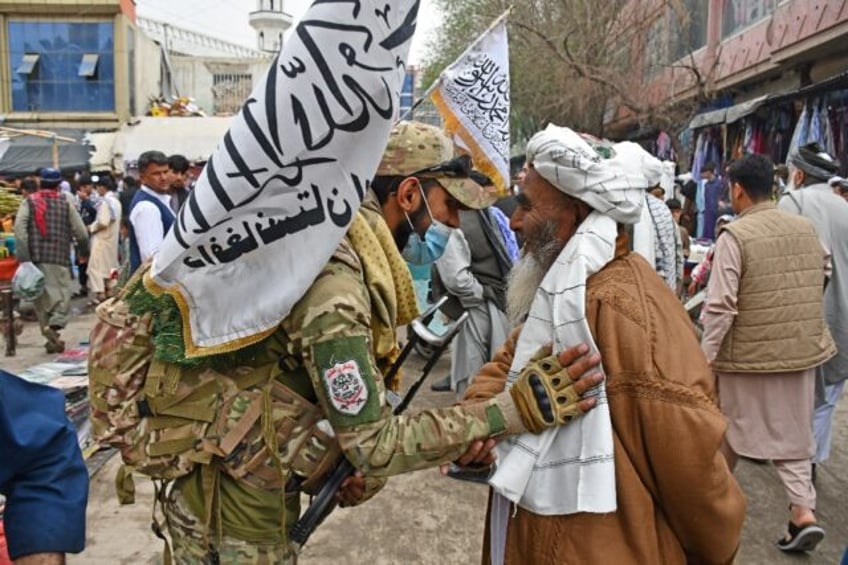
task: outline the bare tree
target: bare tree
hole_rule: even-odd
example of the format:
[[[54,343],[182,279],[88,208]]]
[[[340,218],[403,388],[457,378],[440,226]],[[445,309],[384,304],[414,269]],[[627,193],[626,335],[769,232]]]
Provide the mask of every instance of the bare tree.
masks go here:
[[[605,131],[605,124],[622,117],[638,127],[668,131],[675,140],[702,102],[709,99],[712,69],[704,69],[703,53],[697,56],[693,49],[705,44],[706,13],[704,0],[524,0],[516,4],[509,19],[512,104],[514,138],[525,138],[549,122],[555,122],[601,136],[622,133]],[[511,3],[504,0],[438,0],[445,20],[439,35],[430,46],[426,80],[435,80],[443,68],[449,63]]]

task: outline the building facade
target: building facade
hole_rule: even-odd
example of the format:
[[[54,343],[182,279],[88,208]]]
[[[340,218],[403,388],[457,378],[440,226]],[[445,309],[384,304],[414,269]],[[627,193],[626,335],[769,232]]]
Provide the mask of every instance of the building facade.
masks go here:
[[[677,0],[673,2],[658,2],[653,24],[642,43],[631,50],[636,55],[633,64],[644,98],[654,105],[691,99],[706,92],[717,108],[748,102],[764,95],[790,93],[848,71],[848,2],[842,0]],[[606,124],[608,131],[621,135],[637,126],[638,118],[626,109],[613,107],[607,114]],[[681,5],[685,10],[685,17],[678,16]]]
[[[4,124],[21,127],[106,129],[115,127],[142,109],[147,97],[157,92],[159,77],[154,73],[139,72],[139,61],[144,60],[146,65],[159,60],[156,46],[139,33],[135,23],[135,4],[130,0],[90,0],[83,5],[74,0],[42,0],[38,2],[0,0],[0,115],[4,116]]]
[[[284,40],[284,35],[291,26],[293,21],[292,16],[285,12],[283,0],[257,0],[257,9],[249,14],[250,25],[257,31],[257,46],[259,50],[267,53],[276,54],[282,47]]]

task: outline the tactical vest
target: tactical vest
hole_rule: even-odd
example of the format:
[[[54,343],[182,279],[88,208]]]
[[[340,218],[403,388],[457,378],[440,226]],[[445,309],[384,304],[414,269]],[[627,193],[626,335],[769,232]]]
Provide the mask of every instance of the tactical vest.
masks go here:
[[[763,373],[796,371],[815,367],[833,356],[836,350],[823,317],[822,306],[824,252],[813,226],[807,219],[777,210],[774,204],[767,202],[753,206],[724,228],[738,243],[742,256],[742,269],[737,298],[737,315],[721,346],[713,365],[717,371]]]
[[[70,204],[64,195],[58,193],[58,197],[41,197],[47,205],[45,215],[46,235],[42,235],[36,224],[34,199],[31,195],[27,200],[29,208],[29,219],[27,230],[29,241],[30,260],[37,264],[42,263],[62,265],[70,265],[70,244],[72,240],[70,228]]]
[[[319,423],[324,417],[322,409],[281,382],[281,367],[288,372],[296,370],[295,362],[291,356],[258,367],[240,366],[217,370],[210,367],[190,368],[154,359],[152,313],[137,316],[130,313],[122,294],[101,304],[91,334],[89,371],[92,430],[95,440],[119,449],[124,462],[131,470],[165,481],[185,476],[199,464],[215,463],[220,470],[255,487],[268,490],[280,489],[293,477],[303,492],[315,493],[340,456],[341,450],[330,429],[323,429]],[[137,272],[125,288],[129,288],[149,269],[149,262]]]

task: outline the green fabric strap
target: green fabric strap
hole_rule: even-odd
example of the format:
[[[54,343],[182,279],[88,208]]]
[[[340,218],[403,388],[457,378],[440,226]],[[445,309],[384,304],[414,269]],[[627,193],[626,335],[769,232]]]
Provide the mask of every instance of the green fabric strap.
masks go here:
[[[120,505],[134,504],[135,500],[135,486],[132,474],[132,468],[125,465],[121,465],[116,473],[115,482],[116,494]]]
[[[210,423],[214,421],[216,414],[216,407],[214,402],[210,407],[210,400],[207,399],[195,402],[185,402],[165,408],[153,408],[155,413],[162,416],[170,416]]]
[[[278,363],[270,363],[254,368],[247,374],[233,376],[237,386],[240,391],[262,384],[267,384],[274,377],[278,370]]]
[[[148,444],[147,451],[150,457],[158,457],[166,455],[175,455],[194,448],[198,440],[190,437],[170,440],[166,440]]]
[[[194,422],[194,420],[176,416],[170,416],[156,415],[158,416],[147,417],[147,422],[149,430],[154,431],[177,428],[182,426],[189,425]]]
[[[506,421],[499,407],[492,403],[491,405],[487,406],[485,410],[486,419],[490,430],[493,435],[504,432],[507,428]]]

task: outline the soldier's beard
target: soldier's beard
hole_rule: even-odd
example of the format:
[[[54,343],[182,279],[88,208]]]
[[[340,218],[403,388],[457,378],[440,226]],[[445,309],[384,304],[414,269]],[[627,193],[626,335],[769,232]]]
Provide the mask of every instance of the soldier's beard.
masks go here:
[[[506,299],[507,303],[507,317],[513,327],[523,323],[528,315],[537,291],[544,277],[555,261],[564,247],[565,243],[556,238],[556,223],[552,222],[542,226],[537,237],[529,237],[519,260],[513,267],[509,275]]]

